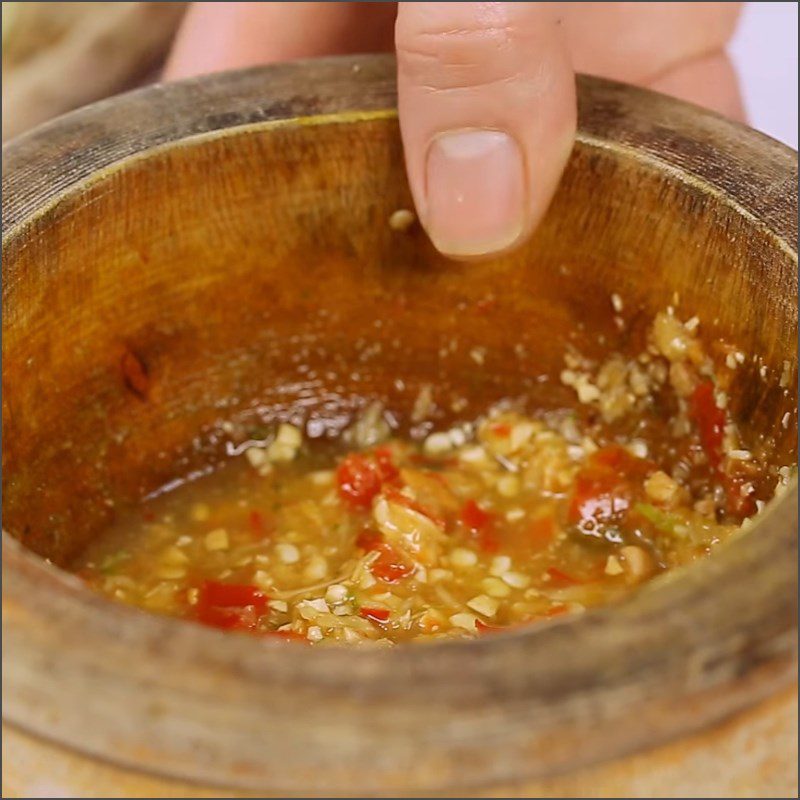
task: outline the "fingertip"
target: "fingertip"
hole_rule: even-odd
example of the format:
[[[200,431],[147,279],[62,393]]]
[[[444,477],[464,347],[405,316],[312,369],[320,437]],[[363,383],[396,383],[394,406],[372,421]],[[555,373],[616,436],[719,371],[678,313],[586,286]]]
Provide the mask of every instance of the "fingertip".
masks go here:
[[[527,206],[525,168],[521,150],[517,142],[504,131],[465,129],[446,132],[436,137],[429,147],[426,162],[426,180],[425,217],[427,229],[434,244],[441,252],[454,257],[478,257],[507,249],[519,239],[526,225]]]
[[[421,221],[436,248],[448,256],[469,259],[490,256],[523,243],[545,212],[571,149],[576,123],[574,75],[552,14],[537,4],[494,3],[488,13],[484,4],[401,3],[398,19],[398,82],[400,117],[409,179]]]

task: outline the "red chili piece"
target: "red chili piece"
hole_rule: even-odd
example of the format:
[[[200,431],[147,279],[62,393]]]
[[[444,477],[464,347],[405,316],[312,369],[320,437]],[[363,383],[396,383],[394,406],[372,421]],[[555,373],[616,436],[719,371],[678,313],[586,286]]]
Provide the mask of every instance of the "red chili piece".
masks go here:
[[[722,483],[725,491],[727,512],[743,519],[756,513],[757,507],[754,497],[750,494],[742,494],[742,488],[748,481],[745,477],[739,476],[722,475]]]
[[[722,458],[722,446],[725,423],[725,412],[717,406],[714,394],[714,385],[712,381],[706,380],[697,385],[692,395],[690,405],[690,415],[698,429],[700,440],[709,462],[713,469],[718,469]]]
[[[506,438],[510,435],[511,431],[511,426],[507,424],[503,423],[495,423],[490,426],[489,429],[492,434],[500,438]]]
[[[268,597],[255,586],[242,584],[228,584],[207,580],[201,585],[196,609],[198,621],[209,626],[225,629],[254,630],[260,614],[266,610],[268,605]]]
[[[368,552],[378,549],[383,540],[383,538],[381,534],[370,529],[365,529],[359,533],[356,539],[356,545],[360,548]]]
[[[387,609],[368,607],[361,607],[359,611],[360,616],[371,621],[381,623],[388,621],[390,614],[389,610]]]
[[[254,509],[249,512],[247,523],[249,529],[256,538],[261,539],[266,537],[272,532],[273,526],[273,521],[264,515],[261,511]]]
[[[475,500],[470,499],[466,502],[461,511],[461,520],[465,527],[475,535],[479,548],[483,551],[489,553],[497,552],[501,546],[493,525],[494,516],[480,507]]]
[[[128,388],[141,399],[146,399],[149,390],[150,382],[147,369],[143,361],[134,353],[130,350],[126,350],[122,355],[120,365],[124,381]]]
[[[413,565],[408,564],[398,551],[387,543],[383,542],[373,549],[379,552],[378,558],[372,562],[370,569],[373,576],[387,583],[394,583],[406,577],[412,573],[414,568]]]
[[[492,625],[485,623],[478,619],[475,619],[475,627],[478,632],[482,634],[487,633],[493,633],[500,632],[506,628],[503,626],[498,626]]]
[[[479,300],[475,303],[475,309],[478,314],[485,315],[489,313],[495,309],[497,305],[497,299],[493,297],[486,297]]]
[[[464,504],[461,513],[461,519],[464,525],[469,529],[478,531],[488,526],[492,520],[492,515],[480,507],[475,500],[471,499]]]
[[[627,511],[630,505],[629,488],[624,481],[609,470],[594,470],[589,468],[577,474],[573,494],[568,511],[568,518],[571,523],[585,526],[589,523],[606,522]]]
[[[547,573],[551,578],[553,584],[563,587],[568,586],[580,585],[582,581],[555,567],[550,567],[547,569]],[[549,611],[547,615],[551,615]]]
[[[361,454],[350,454],[343,459],[338,468],[336,474],[339,497],[354,509],[368,509],[374,499],[381,490],[382,479],[378,467]]]
[[[380,477],[383,482],[389,482],[395,480],[399,475],[399,471],[393,461],[391,450],[387,447],[382,447],[375,450],[375,459]]]

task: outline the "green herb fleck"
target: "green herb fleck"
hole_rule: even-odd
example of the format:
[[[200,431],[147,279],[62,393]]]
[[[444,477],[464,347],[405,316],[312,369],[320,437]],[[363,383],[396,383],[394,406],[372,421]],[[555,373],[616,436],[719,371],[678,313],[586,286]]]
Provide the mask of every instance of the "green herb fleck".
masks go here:
[[[111,574],[126,560],[130,558],[130,554],[126,551],[122,550],[106,556],[99,566],[100,571],[104,574]]]
[[[634,506],[634,510],[650,522],[655,527],[659,530],[668,533],[675,533],[676,526],[680,524],[680,520],[677,516],[665,512],[650,504],[642,503],[638,503]]]

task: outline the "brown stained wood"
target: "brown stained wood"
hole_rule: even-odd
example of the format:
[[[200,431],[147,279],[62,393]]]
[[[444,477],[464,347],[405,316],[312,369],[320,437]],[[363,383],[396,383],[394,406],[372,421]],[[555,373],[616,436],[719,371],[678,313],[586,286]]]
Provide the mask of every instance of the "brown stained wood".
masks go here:
[[[541,229],[522,251],[482,264],[454,264],[437,255],[417,226],[403,235],[387,225],[392,211],[410,206],[395,116],[392,61],[373,56],[282,65],[147,89],[61,118],[4,148],[3,299],[4,569],[5,719],[28,731],[102,758],[178,778],[255,791],[391,793],[445,791],[557,774],[689,733],[772,694],[792,679],[796,653],[796,485],[769,508],[757,526],[710,560],[655,584],[621,606],[487,640],[374,652],[300,649],[228,635],[109,604],[23,546],[62,563],[112,518],[115,508],[221,457],[216,425],[224,418],[316,420],[332,433],[370,398],[382,398],[405,420],[420,385],[431,380],[440,405],[465,392],[468,418],[502,396],[526,395],[536,405],[572,402],[557,378],[568,343],[593,356],[614,348],[635,352],[650,318],[679,292],[681,314],[700,316],[707,341],[721,335],[749,355],[729,393],[748,442],[768,441],[780,463],[796,461],[797,155],[769,139],[690,106],[625,86],[584,78],[580,83],[581,131],[561,188]],[[624,297],[629,326],[619,334],[612,320],[610,293]],[[483,372],[469,354],[476,346],[486,350]]]
[[[797,688],[782,692],[720,724],[626,759],[620,759],[540,780],[486,787],[465,796],[504,798],[631,797],[728,797],[795,797],[797,793]],[[5,726],[3,733],[3,755],[5,763],[25,766],[3,774],[4,797],[33,797],[41,788],[41,775],[47,774],[49,791],[72,797],[220,797],[219,788],[156,776],[95,759]],[[234,797],[281,797],[276,793],[235,791]]]
[[[120,360],[120,367],[125,384],[128,389],[143,400],[147,398],[150,382],[147,368],[139,356],[132,351],[126,348]]]

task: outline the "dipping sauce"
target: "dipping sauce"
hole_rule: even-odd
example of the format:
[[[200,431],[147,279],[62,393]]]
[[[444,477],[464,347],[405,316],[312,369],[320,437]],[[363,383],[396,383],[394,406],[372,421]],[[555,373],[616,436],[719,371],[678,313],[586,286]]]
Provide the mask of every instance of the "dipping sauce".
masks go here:
[[[569,353],[561,380],[575,390],[580,412],[536,413],[509,402],[488,410],[484,417],[414,440],[394,434],[379,406],[371,405],[337,444],[308,441],[302,428],[282,422],[218,471],[159,496],[123,518],[81,556],[74,568],[94,589],[117,600],[217,628],[316,644],[339,643],[390,646],[402,641],[474,637],[614,602],[657,574],[708,555],[735,532],[789,474],[768,468],[762,455],[745,449],[726,411],[720,374],[694,335],[696,324],[680,322],[671,312],[655,318],[646,351],[633,360],[616,355],[597,365]],[[656,408],[669,415],[660,426],[635,425]],[[721,369],[735,369],[738,356],[730,350]]]

